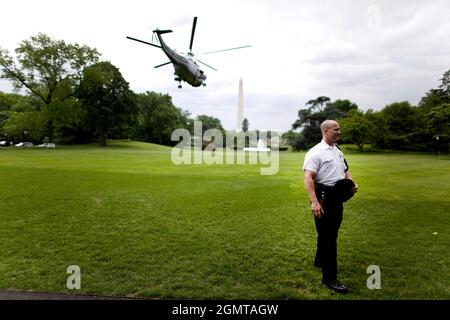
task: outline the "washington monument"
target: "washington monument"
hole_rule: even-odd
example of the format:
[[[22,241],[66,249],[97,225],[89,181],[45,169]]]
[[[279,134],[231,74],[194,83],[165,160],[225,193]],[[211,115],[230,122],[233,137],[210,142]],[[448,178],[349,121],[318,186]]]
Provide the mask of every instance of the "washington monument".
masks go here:
[[[238,103],[237,122],[236,131],[240,131],[242,130],[243,116],[243,83],[242,78],[240,78],[239,83],[239,90]]]

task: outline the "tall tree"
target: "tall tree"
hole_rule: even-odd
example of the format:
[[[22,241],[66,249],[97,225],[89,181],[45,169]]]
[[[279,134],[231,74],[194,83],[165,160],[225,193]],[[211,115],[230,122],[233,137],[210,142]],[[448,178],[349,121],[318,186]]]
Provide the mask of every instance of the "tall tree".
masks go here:
[[[442,139],[443,141],[447,141],[448,145],[447,151],[450,152],[450,104],[442,104],[432,109],[427,116],[427,122],[430,130],[433,134],[435,139]]]
[[[405,101],[403,102],[396,102],[388,105],[379,112],[372,114],[369,118],[375,125],[375,131],[373,137],[373,141],[376,147],[384,149],[409,150],[427,150],[427,145],[430,141],[430,135],[427,133],[426,122],[422,112],[418,107],[411,106],[409,102]]]
[[[297,139],[296,148],[304,149],[309,148],[320,141],[321,137],[320,124],[326,119],[334,120],[338,118],[343,118],[347,116],[348,111],[353,110],[358,108],[357,105],[347,100],[335,100],[334,102],[330,102],[330,98],[323,96],[308,101],[305,106],[309,106],[308,108],[298,110],[298,119],[292,124],[292,129],[302,129],[302,134],[301,138]],[[322,105],[326,104],[325,107]]]
[[[45,125],[46,121],[44,113],[37,111],[37,104],[36,97],[32,95],[23,96],[15,93],[0,93],[0,135],[12,141],[23,141],[25,138],[33,142],[40,142],[45,135]]]
[[[445,93],[443,89],[430,89],[426,94],[421,100],[419,103],[419,107],[426,113],[427,113],[433,108],[437,106],[441,105],[445,103],[450,103],[450,96]]]
[[[348,143],[353,143],[357,145],[359,152],[364,152],[364,145],[371,141],[372,135],[373,126],[364,113],[358,110],[352,109],[348,114],[347,118],[338,119],[341,128],[343,140]]]
[[[225,131],[221,123],[220,119],[211,116],[205,115],[199,115],[196,117],[196,121],[201,121],[202,123],[202,135],[209,129],[217,129],[223,133],[225,132]]]
[[[326,115],[323,110],[326,109],[322,105],[330,101],[330,98],[325,96],[321,96],[315,99],[310,100],[304,105],[309,107],[299,110],[298,115],[299,118],[295,121],[293,125],[293,129],[304,127],[308,127],[309,126],[318,128],[320,125],[320,123],[326,119]]]
[[[42,101],[42,105],[47,109],[47,129],[49,141],[53,143],[55,127],[53,112],[57,106],[74,95],[81,79],[83,69],[88,66],[98,61],[100,54],[94,49],[76,44],[67,44],[62,40],[55,40],[44,34],[40,33],[39,34],[21,42],[18,48],[15,49],[16,55],[16,60],[9,54],[8,50],[0,48],[0,66],[1,78],[10,80],[16,88],[25,88]]]
[[[343,99],[338,99],[336,100],[328,103],[323,111],[324,115],[327,119],[333,119],[344,118],[350,111],[354,110],[358,110],[358,106],[354,103],[347,99],[341,100]]]
[[[22,141],[26,141],[37,142],[41,141],[44,134],[45,124],[45,118],[43,117],[43,113],[39,113],[35,111],[27,111],[23,112],[12,112],[10,116],[3,126],[4,134],[8,134],[9,140]]]
[[[1,129],[10,116],[12,107],[20,100],[21,96],[17,94],[7,93],[0,92],[0,134],[2,135],[6,135],[5,129]]]
[[[419,104],[420,109],[423,118],[428,117],[428,115],[433,108],[446,104],[450,104],[450,69],[443,74],[441,80],[440,78],[441,83],[437,89],[433,89],[429,90],[426,94],[421,100]]]
[[[88,122],[95,128],[101,146],[106,146],[109,133],[116,128],[125,125],[133,120],[137,110],[135,100],[134,93],[129,89],[129,85],[122,76],[118,68],[117,68],[109,62],[101,62],[88,67],[84,70],[78,93],[78,96],[87,109],[87,116]]]
[[[137,94],[138,113],[137,138],[142,140],[165,145],[172,145],[175,143],[171,139],[171,134],[175,129],[182,128],[189,130],[189,131],[193,130],[192,119],[189,118],[189,112],[181,110],[174,105],[170,95],[147,91],[146,93]]]
[[[329,102],[330,102],[330,98],[325,96],[320,96],[315,99],[310,100],[305,104],[311,106],[312,110],[316,110],[319,112],[323,111],[324,105]]]
[[[18,94],[12,93],[5,93],[0,91],[0,111],[8,111],[12,109],[10,108],[20,100],[22,96]]]
[[[448,98],[450,98],[450,70],[447,70],[443,75],[444,76],[440,79],[441,83],[440,88],[445,93]]]
[[[304,137],[302,133],[296,132],[292,130],[290,130],[281,135],[282,136],[283,142],[289,145],[294,149],[292,150],[301,150],[304,146]]]
[[[249,129],[249,122],[247,118],[244,118],[243,122],[242,123],[242,130],[243,132],[247,132]]]

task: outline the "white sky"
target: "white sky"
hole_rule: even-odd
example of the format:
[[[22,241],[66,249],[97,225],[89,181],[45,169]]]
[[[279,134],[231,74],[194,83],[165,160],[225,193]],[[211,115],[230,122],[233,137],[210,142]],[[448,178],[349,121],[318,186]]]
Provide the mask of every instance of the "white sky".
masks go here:
[[[349,99],[365,110],[371,108],[378,110],[391,102],[407,100],[415,105],[429,89],[436,88],[443,73],[450,68],[450,0],[393,0],[389,1],[341,0],[194,1],[88,0],[67,1],[45,0],[15,0],[2,2],[0,25],[0,47],[13,51],[21,41],[41,32],[70,43],[86,44],[102,53],[102,59],[110,61],[118,67],[135,92],[153,91],[171,94],[175,105],[196,115],[205,114],[218,117],[226,129],[234,129],[236,125],[239,77],[244,79],[244,116],[248,118],[251,129],[287,131],[296,119],[298,110],[304,107],[307,101],[322,95],[335,99]],[[187,52],[189,44],[193,16],[199,16],[193,49],[196,53],[251,44],[250,48],[197,57],[218,69],[218,72],[202,67],[208,78],[206,87],[193,88],[183,82],[183,89],[178,89],[171,65],[156,69],[152,67],[165,62],[167,58],[161,50],[125,39],[130,36],[150,41],[153,28],[172,29],[174,33],[163,35],[167,44],[178,51]],[[0,81],[0,90],[11,91],[8,82]]]

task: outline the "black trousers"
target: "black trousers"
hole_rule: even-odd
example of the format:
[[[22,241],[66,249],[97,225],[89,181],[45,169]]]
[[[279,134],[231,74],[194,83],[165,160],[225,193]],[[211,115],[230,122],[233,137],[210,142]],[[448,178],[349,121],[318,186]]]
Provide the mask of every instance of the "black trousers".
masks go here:
[[[332,192],[328,189],[322,188],[316,185],[316,195],[321,205],[324,212],[320,218],[314,217],[318,236],[317,241],[317,248],[314,265],[322,267],[323,279],[325,281],[329,281],[336,280],[338,271],[337,266],[337,244],[338,232],[342,221],[343,213],[343,204],[334,198]]]

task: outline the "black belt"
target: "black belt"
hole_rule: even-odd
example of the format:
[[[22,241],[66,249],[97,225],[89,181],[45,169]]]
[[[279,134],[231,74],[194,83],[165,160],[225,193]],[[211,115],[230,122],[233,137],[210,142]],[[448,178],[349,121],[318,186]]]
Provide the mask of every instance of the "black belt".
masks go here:
[[[315,189],[317,198],[323,200],[335,200],[336,196],[336,191],[334,187],[335,186],[328,186],[323,184],[317,183],[315,183]]]
[[[315,189],[317,198],[323,200],[331,201],[335,201],[343,203],[353,197],[354,193],[352,190],[355,186],[354,182],[349,179],[342,179],[337,182],[334,186],[327,186],[319,183],[315,183]]]
[[[330,192],[334,191],[334,186],[328,186],[323,184],[317,183],[315,183],[315,188],[321,191],[328,191]]]

